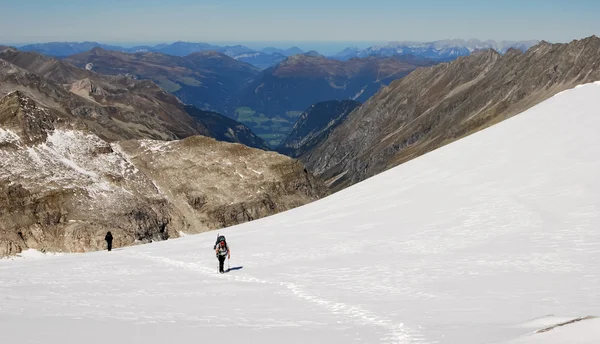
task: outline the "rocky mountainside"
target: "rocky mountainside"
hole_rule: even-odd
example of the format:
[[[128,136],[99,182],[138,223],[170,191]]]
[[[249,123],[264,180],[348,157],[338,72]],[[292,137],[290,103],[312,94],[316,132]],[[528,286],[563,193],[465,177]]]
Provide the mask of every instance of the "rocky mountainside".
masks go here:
[[[305,204],[324,195],[326,191],[322,183],[309,174],[300,162],[273,152],[266,152],[237,144],[225,144],[206,137],[196,136],[179,141],[167,143],[156,141],[128,141],[120,143],[120,148],[136,166],[154,181],[159,189],[164,191],[170,201],[177,206],[187,218],[197,220],[200,229],[215,229],[256,219]]]
[[[405,57],[353,59],[349,61],[340,61],[329,59],[321,55],[304,54],[292,56],[276,66],[258,75],[248,87],[246,91],[246,97],[241,100],[242,105],[249,106],[268,115],[277,115],[289,111],[302,111],[311,105],[321,101],[351,99],[362,101],[366,100],[378,91],[381,86],[406,75],[417,67],[432,65],[430,61]]]
[[[280,62],[287,56],[291,56],[291,53],[299,51],[293,48],[283,51],[275,51],[267,52],[270,50],[258,51],[242,45],[225,46],[221,46],[204,43],[182,42],[175,42],[175,43],[150,47],[144,51],[156,52],[176,56],[185,56],[200,52],[217,52],[223,54],[241,62],[249,64],[261,70],[272,66]]]
[[[121,244],[160,239],[165,239],[174,232],[170,227],[183,228],[183,218],[175,213],[150,180],[141,173],[121,155],[115,152],[110,144],[96,136],[74,128],[70,121],[65,121],[54,111],[41,107],[21,92],[13,92],[0,100],[0,237],[0,256],[15,254],[26,248],[33,248],[45,250],[79,251],[102,248],[103,235],[109,230],[119,233],[117,242]]]
[[[124,76],[105,76],[88,70],[77,68],[64,62],[35,53],[22,52],[11,48],[0,50],[0,96],[14,90],[25,91],[43,106],[82,118],[93,131],[104,139],[111,140],[148,138],[166,140],[182,138],[194,135],[205,135],[236,143],[239,138],[251,137],[241,143],[260,148],[266,148],[264,141],[257,137],[246,127],[223,116],[216,120],[214,113],[195,111],[193,117],[187,112],[191,111],[174,96],[168,93],[149,80],[137,80]]]
[[[236,144],[220,142],[208,137],[194,136],[178,141],[131,140],[111,143],[92,133],[80,118],[42,106],[23,92],[16,91],[0,98],[0,256],[12,255],[28,248],[50,251],[80,252],[104,248],[104,235],[109,229],[115,238],[115,247],[177,237],[185,233],[196,233],[255,219],[310,202],[324,195],[325,189],[299,162],[273,152],[268,152]]]
[[[350,99],[363,102],[368,99],[382,87],[397,79],[401,78],[420,66],[430,66],[433,62],[412,57],[400,57],[382,58],[374,57],[344,61],[333,60],[322,56],[309,53],[290,57],[276,66],[268,69],[254,77],[239,97],[240,108],[236,111],[236,119],[249,126],[256,134],[271,138],[271,144],[276,146],[287,134],[300,114],[311,105],[322,101]]]
[[[493,49],[502,54],[513,48],[525,51],[539,42],[535,40],[523,41],[503,41],[499,42],[492,40],[482,41],[475,39],[466,40],[460,39],[454,39],[452,40],[443,40],[431,42],[392,42],[386,45],[373,46],[365,49],[352,48],[348,48],[335,55],[334,58],[345,60],[358,57],[379,56],[412,55],[440,61],[451,61],[460,56],[467,56],[476,51],[481,50]]]
[[[600,39],[593,36],[566,44],[552,44],[542,42],[524,53],[517,49],[511,49],[502,55],[493,50],[481,51],[454,61],[416,70],[406,77],[393,83],[379,92],[362,106],[353,112],[331,133],[329,137],[303,158],[309,170],[325,179],[336,190],[360,181],[465,136],[517,114],[562,91],[581,84],[600,80]]]
[[[298,120],[294,125],[291,131],[277,148],[279,152],[294,158],[301,157],[327,138],[330,132],[334,130],[352,111],[361,105],[361,103],[353,100],[344,100],[342,101],[330,101],[318,103],[313,105],[300,116]]]
[[[278,65],[259,74],[256,68],[214,51],[197,52],[181,57],[151,52],[131,54],[95,48],[88,52],[68,57],[65,61],[82,68],[86,67],[101,74],[116,75],[127,75],[142,79],[151,79],[186,103],[208,111],[213,110],[225,114],[250,127],[252,131],[270,142],[273,148],[288,133],[300,113],[317,101],[352,99],[366,100],[382,86],[405,75],[419,66],[433,64],[428,61],[408,56],[388,58],[353,59],[345,62],[329,59],[313,52],[301,55],[294,55]]]
[[[223,113],[231,109],[236,102],[232,97],[237,93],[247,80],[257,74],[260,70],[250,65],[236,60],[224,54],[210,51],[198,52],[181,57],[152,52],[143,52],[132,54],[95,48],[92,50],[65,58],[64,61],[81,68],[87,68],[101,74],[114,75],[126,75],[141,79],[150,79],[167,91],[175,95],[184,102],[195,106],[201,109]]]

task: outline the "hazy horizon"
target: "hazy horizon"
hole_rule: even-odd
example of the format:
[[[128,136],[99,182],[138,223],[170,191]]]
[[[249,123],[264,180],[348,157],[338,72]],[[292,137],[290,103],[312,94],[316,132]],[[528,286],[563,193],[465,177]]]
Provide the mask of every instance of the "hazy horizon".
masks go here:
[[[153,46],[161,44],[171,44],[180,41],[195,43],[206,43],[221,46],[226,46],[243,45],[252,49],[261,49],[271,47],[281,49],[286,49],[296,47],[306,51],[313,50],[331,50],[337,52],[344,48],[351,47],[365,48],[379,44],[387,44],[387,41],[303,41],[198,41],[182,40],[160,41],[107,41],[81,40],[79,41],[43,41],[21,42],[0,42],[0,44],[17,47],[33,44],[58,43],[72,43],[93,42],[106,45],[113,45],[125,48],[130,48],[138,46]]]
[[[525,2],[518,0],[495,2],[468,0],[414,2],[401,0],[375,0],[367,3],[361,0],[305,0],[301,2],[283,2],[272,0],[235,0],[221,1],[175,0],[168,2],[156,0],[107,0],[100,2],[89,0],[62,0],[58,1],[32,0],[11,1],[2,0],[3,19],[0,23],[0,42],[7,44],[23,44],[49,42],[95,41],[106,44],[120,42],[137,43],[186,41],[197,42],[235,42],[241,44],[249,42],[267,42],[271,45],[281,42],[300,44],[304,42],[327,44],[335,43],[409,41],[427,42],[455,38],[503,41],[542,40],[554,42],[566,42],[600,33],[600,1],[590,0],[559,1],[529,0]]]
[[[79,41],[65,41],[23,42],[13,42],[15,43],[0,42],[0,45],[6,45],[18,48],[22,46],[33,44],[60,43],[74,43],[93,42],[105,45],[109,45],[118,46],[124,48],[130,48],[138,46],[153,46],[161,44],[171,44],[180,41],[192,43],[206,43],[221,46],[227,46],[242,45],[255,50],[260,50],[269,47],[280,49],[286,49],[294,47],[298,47],[304,51],[314,50],[322,54],[333,54],[341,52],[345,48],[355,47],[363,49],[376,45],[383,45],[398,41],[334,41],[186,41],[182,40],[166,41],[140,41],[136,42],[126,41],[108,41],[81,40]],[[447,38],[434,41],[461,39],[467,41],[473,38]],[[497,40],[498,43],[504,40]],[[553,43],[563,43],[561,42],[550,42]],[[529,39],[533,41],[539,39]],[[576,38],[581,39],[586,37]]]

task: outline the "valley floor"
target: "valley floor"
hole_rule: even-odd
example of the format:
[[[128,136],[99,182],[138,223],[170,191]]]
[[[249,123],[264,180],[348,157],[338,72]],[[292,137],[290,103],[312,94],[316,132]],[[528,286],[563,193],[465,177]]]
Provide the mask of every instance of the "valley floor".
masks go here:
[[[217,261],[212,250],[216,232],[106,252],[0,260],[0,343],[202,343],[212,341],[250,343],[597,343],[600,338],[600,322],[595,317],[540,333],[534,331],[582,316],[600,315],[600,146],[597,130],[600,126],[600,84],[591,84],[558,95],[527,112],[321,200],[287,212],[223,230],[232,249],[231,271],[221,276],[217,272]]]

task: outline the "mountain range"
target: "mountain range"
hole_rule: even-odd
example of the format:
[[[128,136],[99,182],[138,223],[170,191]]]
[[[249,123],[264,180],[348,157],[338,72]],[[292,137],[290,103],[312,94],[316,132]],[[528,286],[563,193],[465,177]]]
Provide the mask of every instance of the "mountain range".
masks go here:
[[[313,51],[291,56],[264,71],[215,51],[176,56],[153,52],[123,53],[97,48],[59,60],[36,53],[0,47],[0,138],[3,157],[2,193],[32,200],[28,203],[6,203],[19,216],[3,218],[3,223],[16,223],[28,231],[19,233],[15,227],[0,227],[2,235],[11,237],[4,249],[10,253],[29,247],[48,247],[85,250],[97,248],[86,228],[92,225],[82,217],[93,209],[79,206],[83,199],[106,200],[106,207],[99,208],[113,220],[98,226],[102,230],[120,223],[127,242],[161,240],[182,231],[204,230],[251,220],[310,202],[328,193],[321,181],[335,192],[509,118],[568,88],[600,79],[600,39],[594,36],[566,44],[553,44],[543,41],[524,52],[512,47],[502,54],[492,49],[477,50],[446,63],[411,55],[373,56],[342,61],[328,58]],[[203,87],[223,87],[206,101],[216,98],[233,119],[198,107],[188,101],[180,101],[176,95],[185,86]],[[253,132],[265,128],[279,135],[268,143],[301,162],[267,151],[268,144]],[[181,86],[170,94],[153,81]],[[216,186],[221,178],[228,186]],[[100,224],[100,217],[89,220]]]
[[[183,42],[179,41],[169,44],[160,44],[152,46],[144,46],[124,47],[120,46],[103,44],[95,42],[85,41],[87,42],[56,42],[32,44],[17,46],[21,51],[29,51],[42,53],[42,54],[55,57],[64,57],[78,54],[86,52],[96,48],[100,48],[107,50],[129,53],[153,52],[176,56],[184,56],[198,52],[213,51],[221,53],[240,61],[249,63],[259,68],[264,69],[276,64],[289,56],[302,53],[301,48],[293,47],[286,49],[279,49],[271,47],[267,47],[259,50],[255,50],[242,45],[226,46],[222,46],[206,43]]]
[[[237,107],[237,101],[236,96],[245,84],[247,80],[259,73],[257,68],[218,52],[212,51],[195,52],[182,57],[153,52],[139,52],[133,54],[107,50],[98,47],[88,51],[67,57],[62,60],[80,68],[86,68],[100,74],[117,75],[125,75],[140,79],[150,79],[167,91],[175,95],[185,103],[193,105],[201,109],[225,113]]]
[[[195,52],[182,57],[153,52],[126,53],[107,50],[97,47],[89,51],[63,58],[64,62],[102,74],[129,76],[138,79],[150,79],[186,103],[207,111],[222,113],[246,125],[275,148],[290,130],[299,115],[313,104],[321,101],[354,99],[362,102],[377,92],[380,87],[406,75],[417,67],[433,65],[434,61],[407,55],[403,56],[358,58],[343,61],[327,58],[313,51],[291,56],[274,66],[262,71],[248,64],[214,51]]]
[[[150,79],[166,90],[177,96],[182,102],[195,106],[202,110],[221,113],[246,125],[272,148],[276,148],[290,131],[300,114],[316,103],[334,100],[353,100],[364,102],[376,93],[380,88],[420,67],[430,66],[440,62],[471,54],[487,47],[491,47],[504,54],[510,46],[523,51],[527,49],[536,41],[506,42],[467,40],[444,40],[429,43],[403,42],[371,47],[367,49],[348,49],[333,57],[326,57],[315,51],[303,52],[300,48],[280,49],[269,47],[259,50],[254,50],[241,45],[219,46],[206,43],[177,42],[170,44],[124,48],[103,45],[94,42],[74,43],[54,43],[24,46],[25,50],[35,50],[50,54],[60,55],[97,46],[77,54],[60,57],[65,61],[81,68],[87,68],[102,74],[130,76],[139,79]]]
[[[382,87],[397,79],[402,78],[419,67],[434,65],[435,61],[409,56],[377,57],[359,58],[342,61],[328,58],[318,54],[311,53],[292,56],[275,66],[268,68],[250,79],[239,95],[238,104],[234,118],[247,125],[258,135],[266,139],[275,148],[289,132],[299,116],[311,106],[319,102],[334,100],[353,100],[361,102],[366,101]]]
[[[282,61],[287,57],[306,52],[297,47],[282,49],[267,47],[260,49],[252,49],[242,45],[231,45],[223,46],[206,43],[187,42],[179,41],[173,43],[148,46],[123,47],[86,41],[87,42],[55,42],[23,45],[18,47],[21,51],[34,51],[50,56],[63,57],[82,53],[97,47],[104,49],[130,53],[145,52],[155,52],[177,56],[183,56],[202,51],[214,51],[222,53],[242,62],[249,63],[260,69],[265,69]],[[524,51],[539,42],[535,40],[525,41],[498,41],[490,40],[482,41],[475,39],[465,40],[457,39],[429,42],[391,42],[386,45],[378,45],[363,49],[349,47],[329,57],[337,59],[344,60],[357,57],[381,56],[385,57],[408,54],[420,57],[442,61],[452,60],[459,56],[465,56],[477,50],[488,49],[494,49],[502,54],[512,47]]]

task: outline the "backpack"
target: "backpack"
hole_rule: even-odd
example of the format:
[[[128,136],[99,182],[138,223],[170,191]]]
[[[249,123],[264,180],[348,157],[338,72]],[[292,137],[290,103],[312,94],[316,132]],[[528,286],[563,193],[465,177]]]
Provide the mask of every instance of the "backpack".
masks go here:
[[[217,239],[213,248],[214,249],[216,249],[217,245],[219,245],[221,241],[225,242],[226,247],[227,247],[227,243],[224,235],[222,235],[218,234]]]

